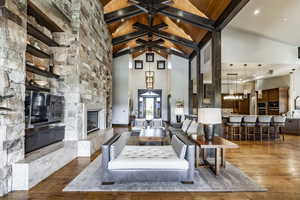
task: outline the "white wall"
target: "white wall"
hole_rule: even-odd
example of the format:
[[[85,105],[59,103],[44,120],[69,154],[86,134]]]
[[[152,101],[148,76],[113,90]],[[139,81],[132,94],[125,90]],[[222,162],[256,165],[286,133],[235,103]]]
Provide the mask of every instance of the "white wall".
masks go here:
[[[258,35],[228,27],[222,31],[222,63],[230,63],[234,62],[241,63],[247,63],[282,64],[294,64],[299,63],[297,47],[289,45],[272,40],[263,37]]]
[[[113,82],[113,96],[112,117],[112,124],[128,124],[129,122],[129,99],[128,95],[129,77],[129,63],[130,59],[129,55],[126,55],[113,59],[113,68],[112,72]]]
[[[172,68],[171,73],[171,120],[172,122],[176,122],[176,118],[174,110],[175,110],[176,105],[176,100],[183,100],[184,102],[184,113],[188,113],[188,60],[174,55],[170,55],[169,62],[170,60]]]
[[[153,70],[155,74],[154,79],[154,89],[161,89],[162,91],[162,116],[163,120],[167,120],[167,97],[169,93],[169,77],[168,62],[166,59],[159,55],[155,53],[154,59],[154,63],[147,63],[146,61],[145,54],[141,55],[134,59],[135,60],[143,60],[143,70],[138,70],[134,69],[134,60],[132,69],[130,69],[130,75],[129,91],[130,97],[133,101],[133,110],[135,115],[137,116],[138,114],[138,89],[146,89],[145,78],[145,72],[150,70],[149,69],[149,65],[152,72]],[[162,60],[166,61],[166,69],[164,70],[157,70],[157,60]]]

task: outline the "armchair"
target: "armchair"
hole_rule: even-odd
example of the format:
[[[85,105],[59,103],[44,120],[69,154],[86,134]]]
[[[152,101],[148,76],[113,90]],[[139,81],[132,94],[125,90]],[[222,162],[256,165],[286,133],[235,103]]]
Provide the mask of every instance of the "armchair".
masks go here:
[[[146,119],[142,118],[144,119],[135,119],[131,125],[132,127],[132,131],[135,132],[140,132],[141,130],[142,129],[146,127],[147,126],[147,122]]]

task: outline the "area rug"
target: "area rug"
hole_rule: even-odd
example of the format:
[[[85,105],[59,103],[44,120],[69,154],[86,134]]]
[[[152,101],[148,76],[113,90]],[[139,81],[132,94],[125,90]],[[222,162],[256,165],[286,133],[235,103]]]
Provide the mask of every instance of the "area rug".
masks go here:
[[[221,174],[217,177],[207,168],[200,168],[195,171],[195,175],[194,184],[183,184],[179,182],[161,182],[125,183],[116,183],[112,185],[102,185],[101,182],[100,169],[101,171],[101,154],[85,169],[73,180],[65,187],[63,191],[66,192],[76,191],[81,192],[263,192],[267,190],[256,183],[239,169],[231,164],[227,162],[226,169],[221,171]]]

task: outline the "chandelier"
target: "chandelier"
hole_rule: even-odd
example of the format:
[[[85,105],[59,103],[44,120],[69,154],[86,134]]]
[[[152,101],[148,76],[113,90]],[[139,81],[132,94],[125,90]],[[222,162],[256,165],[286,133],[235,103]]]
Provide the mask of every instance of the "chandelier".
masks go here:
[[[146,85],[146,89],[150,90],[154,89],[154,71],[151,71],[151,63],[148,63],[148,71],[145,72],[145,79]]]
[[[154,71],[146,71],[145,74],[146,85],[146,89],[151,90],[149,89],[154,89]]]

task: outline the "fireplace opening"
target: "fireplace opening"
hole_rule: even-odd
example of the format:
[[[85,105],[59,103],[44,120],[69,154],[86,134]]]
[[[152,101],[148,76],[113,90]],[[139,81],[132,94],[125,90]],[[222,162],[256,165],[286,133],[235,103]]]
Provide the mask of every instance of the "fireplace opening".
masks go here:
[[[100,126],[99,128],[99,111],[88,111],[87,114],[87,133],[89,134],[95,131],[99,130]]]

